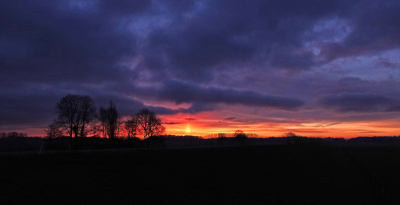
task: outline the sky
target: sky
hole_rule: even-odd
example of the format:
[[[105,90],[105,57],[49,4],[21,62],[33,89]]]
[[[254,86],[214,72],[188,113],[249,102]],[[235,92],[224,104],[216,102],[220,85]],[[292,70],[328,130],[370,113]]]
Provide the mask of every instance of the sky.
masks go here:
[[[329,1],[309,0],[123,0],[116,1],[108,0],[1,0],[0,8],[0,132],[18,131],[40,136],[45,134],[43,130],[57,117],[56,104],[63,97],[69,94],[89,95],[95,100],[97,107],[106,106],[111,99],[122,116],[129,117],[144,107],[157,113],[166,126],[168,134],[187,135],[204,135],[223,132],[230,133],[238,129],[265,136],[279,136],[287,132],[293,132],[299,135],[317,137],[343,137],[400,135],[400,0],[333,0]]]

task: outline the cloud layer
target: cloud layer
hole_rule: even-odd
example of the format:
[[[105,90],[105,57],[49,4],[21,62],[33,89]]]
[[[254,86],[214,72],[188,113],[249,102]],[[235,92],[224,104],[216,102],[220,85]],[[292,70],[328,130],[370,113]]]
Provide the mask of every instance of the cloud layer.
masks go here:
[[[11,127],[34,126],[43,127],[55,117],[54,106],[61,97],[71,93],[91,95],[96,101],[98,106],[105,105],[112,99],[124,115],[131,115],[145,106],[163,115],[194,114],[231,109],[230,116],[220,116],[219,119],[234,120],[238,113],[269,114],[289,120],[311,121],[316,120],[335,121],[345,114],[348,119],[369,120],[374,113],[381,115],[383,119],[398,120],[400,88],[400,26],[400,4],[395,0],[380,1],[370,0],[347,1],[343,0],[326,1],[312,0],[299,1],[291,0],[255,0],[251,1],[231,0],[141,0],[135,1],[85,0],[25,1],[3,0],[0,7],[0,113],[0,129],[7,130]]]

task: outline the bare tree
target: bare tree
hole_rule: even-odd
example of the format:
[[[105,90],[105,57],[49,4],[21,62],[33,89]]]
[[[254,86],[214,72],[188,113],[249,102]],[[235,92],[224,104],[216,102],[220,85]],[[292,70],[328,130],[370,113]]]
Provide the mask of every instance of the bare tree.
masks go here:
[[[239,143],[243,145],[243,143],[244,145],[247,138],[248,140],[248,136],[243,132],[245,131],[240,130],[236,130],[234,133],[234,139],[236,139]]]
[[[22,138],[27,137],[29,136],[25,133],[11,132],[10,131],[7,135],[7,138]]]
[[[138,119],[136,115],[133,116],[125,122],[125,130],[127,131],[127,135],[128,139],[132,137],[136,137],[136,135],[138,132],[139,131],[138,126],[139,126],[138,123]]]
[[[120,134],[121,130],[123,132],[124,127],[121,127],[121,125],[125,123],[124,122],[122,119],[121,115],[118,115],[117,123],[117,127],[116,138],[120,138],[121,137]]]
[[[58,117],[57,121],[64,130],[69,134],[72,144],[72,136],[74,133],[75,143],[75,149],[77,145],[77,136],[84,137],[87,133],[87,128],[91,122],[95,119],[96,109],[94,101],[89,96],[75,95],[67,95],[60,100],[56,107],[58,113]]]
[[[245,135],[244,131],[240,130],[236,130],[234,133],[234,138],[239,139],[247,139],[248,138],[246,134]]]
[[[96,115],[96,108],[94,100],[91,97],[87,96],[80,96],[77,119],[80,136],[81,138],[87,135],[88,129],[86,129],[89,125],[95,119]]]
[[[107,136],[106,132],[107,116],[106,109],[102,107],[100,107],[99,111],[98,118],[100,122],[100,129],[102,132],[103,139],[104,138],[108,137]]]
[[[106,108],[100,107],[99,112],[99,119],[104,129],[104,133],[107,135],[110,140],[113,140],[115,137],[118,131],[119,126],[121,121],[120,122],[120,117],[117,111],[116,106],[111,100],[108,108]]]
[[[56,122],[58,121],[52,121],[54,122],[50,124],[44,131],[46,132],[47,136],[48,139],[52,139],[60,137],[64,136],[63,135],[63,133],[61,129],[59,128],[61,128],[59,123]]]
[[[145,108],[146,109],[143,109],[138,113],[136,115],[139,131],[140,135],[141,133],[145,139],[150,137],[159,135],[164,134],[165,130],[165,128],[162,124],[162,123],[161,119],[157,118],[155,113]]]
[[[227,141],[228,138],[226,134],[224,133],[218,133],[217,137],[217,141],[219,145],[224,145],[225,141]]]
[[[283,136],[284,137],[298,137],[295,133],[291,132],[286,132],[288,133],[284,133]]]
[[[57,104],[56,108],[58,112],[58,117],[57,121],[64,129],[68,134],[70,137],[71,143],[72,145],[72,136],[74,132],[75,128],[77,124],[77,120],[76,120],[78,113],[79,100],[79,96],[77,95],[68,95],[64,97],[57,103]]]

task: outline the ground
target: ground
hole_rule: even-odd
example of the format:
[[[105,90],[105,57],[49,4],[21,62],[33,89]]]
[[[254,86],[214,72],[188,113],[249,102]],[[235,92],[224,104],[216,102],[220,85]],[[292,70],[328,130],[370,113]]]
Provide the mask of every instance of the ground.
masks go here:
[[[128,151],[119,151],[76,153],[59,153],[36,155],[12,155],[0,156],[1,170],[1,190],[0,194],[3,204],[51,203],[56,204],[93,204],[97,203],[128,204],[164,204],[168,203],[183,204],[385,204],[368,177],[354,160],[354,158],[368,165],[368,150],[317,145],[276,145],[274,146],[250,146],[207,148],[167,149],[139,149]],[[397,161],[385,161],[384,163],[397,163],[396,167],[400,167]],[[396,187],[393,183],[389,186],[397,191]],[[376,170],[374,174],[383,175]]]

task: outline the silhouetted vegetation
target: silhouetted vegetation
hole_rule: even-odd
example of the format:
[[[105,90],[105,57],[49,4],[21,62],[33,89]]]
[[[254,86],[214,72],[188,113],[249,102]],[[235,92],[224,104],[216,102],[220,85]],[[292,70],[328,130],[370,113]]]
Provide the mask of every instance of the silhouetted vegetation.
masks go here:
[[[28,137],[27,133],[22,133],[12,132],[6,133],[2,132],[4,133],[0,133],[0,152],[13,152],[30,151],[34,151],[38,152],[40,149],[40,147],[43,143],[43,139],[39,137]]]
[[[49,125],[45,130],[46,134],[47,134],[47,138],[50,139],[58,138],[63,136],[63,133],[61,129],[61,124],[56,121],[55,121]]]
[[[151,148],[153,140],[159,141],[162,140],[154,137],[159,136],[165,133],[165,128],[162,124],[161,119],[157,118],[156,114],[153,112],[147,109],[143,109],[138,113],[136,115],[135,120],[137,120],[137,123],[138,129],[135,130],[144,136],[145,142],[149,142],[149,145]],[[151,138],[153,139],[148,139]]]
[[[236,130],[234,133],[234,138],[240,143],[238,144],[244,145],[246,140],[248,139],[247,135],[241,130]]]
[[[89,96],[75,95],[67,95],[60,100],[57,104],[58,119],[51,123],[45,131],[48,139],[62,138],[64,132],[69,135],[70,141],[69,148],[79,149],[83,149],[94,146],[86,146],[85,144],[88,140],[82,139],[90,136],[94,139],[100,139],[100,136],[109,140],[104,147],[126,147],[128,143],[130,147],[137,146],[139,141],[150,146],[153,142],[158,146],[163,146],[165,138],[165,128],[162,124],[161,120],[157,117],[155,113],[145,108],[141,110],[126,121],[123,121],[121,116],[118,112],[115,104],[111,100],[108,108],[100,107],[97,115],[96,108],[94,101]],[[138,136],[144,137],[142,141]],[[57,147],[63,147],[61,145]]]
[[[111,143],[108,138],[103,138],[98,136],[86,137],[82,138],[80,148],[86,150],[90,150],[107,149],[111,148],[115,149],[124,148],[148,148],[151,143],[152,147],[163,148],[186,147],[207,147],[230,146],[255,145],[286,145],[299,146],[316,145],[353,146],[377,146],[400,145],[400,136],[386,137],[361,137],[349,139],[337,138],[315,138],[293,135],[289,137],[247,137],[244,144],[236,139],[233,134],[225,133],[220,133],[212,136],[218,136],[214,138],[210,138],[210,134],[206,137],[194,136],[156,135],[148,138],[131,137],[123,136],[114,139]],[[9,133],[0,133],[0,152],[3,151],[9,152],[14,151],[32,151],[39,152],[39,150],[45,151],[68,150],[72,147],[68,136],[60,136],[55,138],[47,137],[43,138],[37,137],[29,137],[24,133],[11,132]]]
[[[155,136],[164,134],[165,130],[165,128],[162,124],[161,119],[157,118],[155,113],[147,109],[142,109],[136,116],[137,123],[139,127],[138,131],[142,134],[144,138],[147,138]]]
[[[132,137],[135,138],[138,133],[139,129],[139,124],[137,115],[132,115],[125,123],[125,129],[127,133],[127,137],[128,139]]]
[[[172,202],[179,204],[384,204],[377,192],[367,179],[360,172],[342,148],[329,146],[296,146],[275,145],[271,146],[243,146],[210,148],[133,150],[94,152],[78,152],[74,155],[66,153],[40,155],[0,156],[0,162],[2,166],[2,175],[0,175],[2,200],[3,204],[26,204],[37,201],[46,204],[69,204],[73,203],[94,204],[160,204]],[[363,162],[369,163],[368,156]],[[120,140],[115,139],[117,145]],[[102,138],[106,142],[110,141]]]
[[[56,108],[58,112],[57,122],[67,133],[70,137],[71,145],[72,143],[72,136],[74,133],[74,149],[78,148],[78,137],[81,137],[80,143],[84,137],[88,134],[88,127],[91,122],[95,119],[96,113],[96,109],[95,104],[91,97],[87,96],[77,95],[67,95],[60,100],[57,104]]]
[[[2,167],[12,178],[14,173],[19,177],[27,175],[31,177],[28,183],[24,177],[13,184],[18,186],[20,190],[29,190],[24,196],[51,202],[61,194],[70,193],[79,189],[82,194],[78,196],[79,201],[91,200],[92,203],[97,201],[99,197],[112,195],[125,190],[121,188],[115,188],[111,193],[102,191],[99,187],[103,186],[124,187],[129,186],[132,193],[137,193],[150,182],[153,191],[160,189],[167,188],[172,194],[178,192],[189,200],[194,200],[188,190],[196,189],[196,200],[206,202],[212,199],[219,202],[236,203],[241,200],[250,203],[287,204],[303,202],[321,204],[326,201],[342,204],[344,203],[381,204],[386,200],[389,204],[397,203],[400,199],[395,197],[398,190],[397,184],[400,180],[397,176],[396,168],[398,147],[365,147],[365,145],[393,145],[400,144],[400,137],[361,137],[348,140],[341,138],[314,138],[299,136],[293,133],[285,133],[280,137],[256,138],[246,137],[246,146],[239,146],[236,136],[245,132],[236,131],[232,134],[219,133],[216,138],[206,138],[195,136],[154,135],[141,139],[135,136],[115,138],[112,142],[108,138],[94,137],[82,137],[81,148],[89,151],[81,151],[70,157],[67,152],[57,152],[69,150],[69,137],[38,138],[15,132],[0,133],[0,152],[52,153],[37,158],[33,155],[15,156],[0,156],[0,160],[6,160]],[[132,202],[145,201],[150,198],[143,193],[134,197],[121,197],[122,202]],[[152,152],[136,148],[146,148],[149,143],[154,148],[183,147],[201,147],[197,149],[156,149]],[[42,192],[36,192],[37,187],[53,194],[43,198]],[[61,182],[58,176],[74,180],[67,183]],[[25,202],[24,200],[13,197],[7,202]],[[206,189],[220,193],[215,195],[201,192]],[[11,196],[15,193],[12,190],[1,190]],[[304,195],[310,192],[314,193],[312,200]],[[3,183],[6,187],[11,181],[3,178]],[[150,202],[161,202],[152,195]],[[236,191],[241,187],[248,187],[245,191]],[[100,174],[93,169],[101,167]],[[176,200],[173,196],[164,195],[163,201],[166,196]],[[62,185],[64,192],[51,190],[59,190]],[[161,184],[163,188],[153,188]],[[151,170],[164,170],[161,172],[155,172]],[[114,150],[106,151],[110,146]],[[241,197],[232,199],[232,195]],[[28,169],[30,174],[23,172]]]
[[[110,106],[106,108],[100,107],[99,112],[99,119],[101,124],[101,128],[103,128],[102,133],[103,131],[103,137],[107,137],[110,141],[114,140],[115,137],[118,136],[120,124],[121,124],[121,117],[118,113],[116,106],[111,100],[109,105]]]
[[[217,142],[218,140],[218,145],[224,145],[224,142],[227,141],[228,138],[227,138],[225,133],[218,133]]]
[[[347,140],[347,143],[353,145],[391,145],[400,144],[400,136],[375,136],[373,137],[362,137],[352,138]]]

